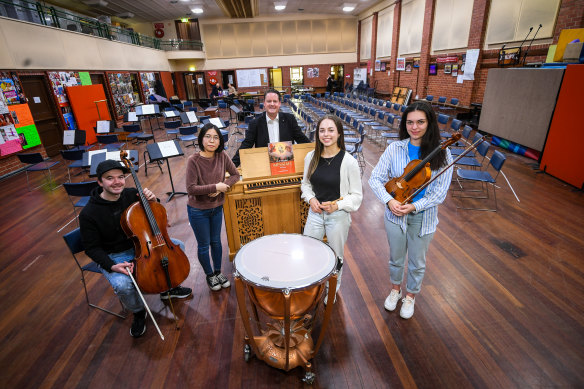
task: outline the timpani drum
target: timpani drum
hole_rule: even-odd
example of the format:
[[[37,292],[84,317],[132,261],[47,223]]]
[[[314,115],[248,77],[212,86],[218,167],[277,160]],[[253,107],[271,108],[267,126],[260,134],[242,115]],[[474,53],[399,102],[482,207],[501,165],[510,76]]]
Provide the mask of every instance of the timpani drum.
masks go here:
[[[337,259],[332,249],[320,240],[297,234],[276,234],[259,238],[250,242],[241,248],[234,259],[236,292],[239,306],[246,332],[245,359],[249,359],[251,352],[271,366],[288,371],[298,366],[304,366],[306,373],[303,380],[308,383],[312,383],[314,379],[310,361],[318,351],[328,324],[333,304],[326,306],[322,327],[315,347],[311,336],[313,317],[310,313],[317,307],[325,291],[327,280],[330,283],[328,301],[334,301],[337,278]],[[257,324],[257,331],[253,333],[245,298],[245,290],[249,297],[253,318]],[[257,307],[274,321],[261,328]]]

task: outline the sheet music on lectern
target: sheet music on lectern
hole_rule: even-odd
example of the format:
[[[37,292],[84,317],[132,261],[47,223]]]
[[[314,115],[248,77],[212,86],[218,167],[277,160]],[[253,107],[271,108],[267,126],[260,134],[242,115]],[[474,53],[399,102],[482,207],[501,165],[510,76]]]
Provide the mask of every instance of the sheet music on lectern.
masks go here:
[[[97,133],[109,133],[111,128],[110,121],[108,120],[98,120],[96,124],[96,129]]]
[[[189,111],[187,112],[181,112],[180,115],[181,120],[183,124],[191,124],[196,123],[198,122],[198,118],[196,116],[195,112]]]
[[[209,121],[211,123],[216,126],[216,127],[220,129],[225,128],[225,126],[221,119],[217,118],[210,118]]]
[[[65,130],[64,133],[63,141],[63,145],[74,145],[75,143],[75,130]]]
[[[138,120],[138,118],[136,112],[128,112],[127,115],[127,121],[130,122],[137,122]]]
[[[150,105],[142,105],[141,108],[142,115],[151,115],[157,113],[155,109],[156,106],[152,104],[148,104]]]
[[[168,140],[170,141],[158,142],[157,144],[160,150],[162,157],[166,158],[169,157],[178,155],[179,153],[174,140]]]
[[[88,151],[88,164],[91,165],[92,159],[92,157],[98,154],[106,153],[107,151],[104,149],[100,150],[92,150]]]

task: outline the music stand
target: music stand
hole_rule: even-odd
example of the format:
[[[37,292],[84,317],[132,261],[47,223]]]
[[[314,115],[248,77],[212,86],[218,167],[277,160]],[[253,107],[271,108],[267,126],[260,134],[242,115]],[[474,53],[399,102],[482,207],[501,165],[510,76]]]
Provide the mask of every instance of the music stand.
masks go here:
[[[198,123],[198,119],[195,112],[191,111],[187,111],[189,112],[181,112],[180,114],[180,118],[183,125],[192,125]]]
[[[120,151],[108,152],[105,150],[99,150],[95,151],[84,152],[82,162],[84,168],[90,167],[89,174],[90,177],[96,177],[96,169],[100,162],[105,161],[109,155],[114,156],[112,155],[116,154],[116,158],[110,158],[108,159],[120,160]],[[134,165],[134,171],[138,172],[139,166],[139,155],[137,150],[127,150],[129,154],[129,158]],[[120,166],[124,166],[121,161],[120,162]]]
[[[232,119],[232,112],[233,114],[234,112],[236,121],[239,122],[238,116],[242,111],[240,108],[235,105],[231,105],[230,108],[230,123]],[[240,132],[236,132],[234,133],[238,133]]]
[[[166,202],[168,203],[176,195],[187,195],[187,192],[176,192],[174,186],[170,166],[168,160],[170,158],[184,155],[179,143],[176,139],[167,141],[146,145],[147,150],[143,154],[148,153],[150,162],[157,162],[166,160],[172,191],[166,193],[169,197]],[[145,164],[145,171],[147,176],[147,164]]]
[[[160,113],[159,105],[150,104],[146,105],[136,106],[136,112],[137,116],[147,117],[148,119],[150,128],[153,135],[154,135],[154,129],[151,123],[151,117],[157,117]],[[156,130],[161,129],[159,125],[158,120],[156,120],[157,126]],[[156,141],[155,137],[154,139],[155,143]]]

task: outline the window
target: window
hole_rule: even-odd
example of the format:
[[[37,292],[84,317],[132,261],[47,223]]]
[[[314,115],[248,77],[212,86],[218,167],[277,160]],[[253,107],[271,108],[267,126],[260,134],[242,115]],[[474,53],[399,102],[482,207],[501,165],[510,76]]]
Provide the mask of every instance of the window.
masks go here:
[[[372,23],[373,17],[371,16],[361,21],[361,25],[360,58],[361,60],[366,59],[371,59],[371,49],[372,27]]]
[[[402,4],[400,27],[398,54],[400,56],[408,54],[418,54],[421,50],[422,36],[424,21],[425,0],[404,0]]]
[[[534,27],[528,39],[533,37],[539,25],[542,24],[542,27],[538,33],[537,38],[549,38],[553,37],[554,29],[560,3],[560,0],[517,0],[513,1],[505,0],[492,0],[488,23],[488,27],[486,40],[487,44],[496,44],[515,41],[520,42],[527,36],[530,27]]]
[[[395,6],[391,6],[379,12],[378,16],[377,35],[377,39],[376,54],[377,58],[387,57],[391,56],[392,37],[393,29],[394,10]]]
[[[472,16],[473,2],[466,0],[436,0],[435,12],[432,41],[432,50],[436,51],[441,50],[466,48],[468,45],[468,41]]]
[[[291,67],[290,70],[291,86],[299,86],[303,85],[303,67]]]

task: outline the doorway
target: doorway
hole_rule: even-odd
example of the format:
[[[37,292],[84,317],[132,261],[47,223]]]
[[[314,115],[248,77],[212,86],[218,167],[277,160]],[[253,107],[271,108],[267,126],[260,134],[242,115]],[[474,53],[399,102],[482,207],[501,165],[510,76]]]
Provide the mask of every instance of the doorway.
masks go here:
[[[333,78],[334,81],[333,86],[333,91],[343,92],[344,90],[344,65],[331,65],[330,73]]]
[[[278,90],[282,90],[282,71],[281,67],[276,69],[269,69],[269,80],[271,88]]]
[[[48,156],[51,157],[58,155],[63,146],[63,130],[61,122],[58,117],[58,113],[52,101],[53,97],[48,87],[48,82],[44,75],[30,75],[20,74],[20,79],[23,90],[29,101],[29,105],[39,136]]]
[[[223,89],[227,89],[228,88],[228,84],[232,84],[231,85],[236,88],[238,87],[235,85],[235,73],[232,69],[232,71],[222,71],[222,85]]]

